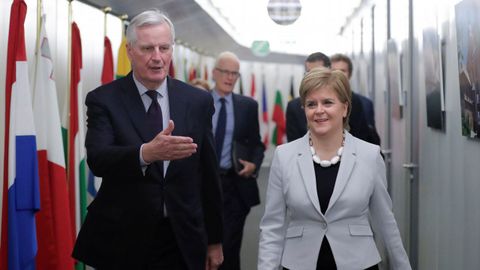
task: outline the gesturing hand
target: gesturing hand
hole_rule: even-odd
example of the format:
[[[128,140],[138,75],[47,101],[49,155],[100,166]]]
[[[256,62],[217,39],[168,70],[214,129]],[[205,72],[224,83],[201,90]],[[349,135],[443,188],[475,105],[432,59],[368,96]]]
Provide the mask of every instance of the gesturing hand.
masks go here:
[[[159,160],[173,160],[185,158],[190,156],[196,152],[197,148],[197,144],[193,143],[193,139],[189,137],[179,136],[173,136],[171,135],[174,128],[174,122],[171,120],[169,120],[168,126],[150,141],[143,146],[142,156],[145,162],[150,163]]]

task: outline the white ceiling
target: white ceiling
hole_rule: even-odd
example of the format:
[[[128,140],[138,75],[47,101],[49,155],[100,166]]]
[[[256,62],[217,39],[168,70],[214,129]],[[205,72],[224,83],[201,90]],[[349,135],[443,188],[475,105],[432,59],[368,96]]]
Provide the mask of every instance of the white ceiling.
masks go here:
[[[194,48],[203,54],[214,56],[223,51],[228,50],[237,54],[242,60],[281,63],[295,63],[302,64],[306,55],[316,51],[322,51],[328,55],[337,52],[343,52],[345,42],[337,35],[347,20],[347,16],[351,15],[355,7],[367,0],[300,0],[302,7],[300,18],[294,23],[288,26],[277,25],[269,18],[267,8],[268,0],[79,0],[83,2],[101,9],[107,6],[112,8],[112,14],[117,15],[127,14],[131,18],[147,9],[156,8],[167,13],[172,20],[175,26],[177,42]],[[253,54],[250,49],[253,40],[269,40],[272,53],[265,57],[259,57]]]
[[[285,2],[292,3],[293,0],[241,0],[237,1],[219,0],[195,0],[235,41],[249,48],[254,40],[264,40],[269,41],[271,50],[276,52],[306,55],[316,51],[321,51],[328,54],[346,51],[346,41],[338,34],[347,21],[347,19],[361,4],[362,0],[299,0],[301,7],[300,17],[291,25],[280,25],[270,19],[267,8],[268,2]]]

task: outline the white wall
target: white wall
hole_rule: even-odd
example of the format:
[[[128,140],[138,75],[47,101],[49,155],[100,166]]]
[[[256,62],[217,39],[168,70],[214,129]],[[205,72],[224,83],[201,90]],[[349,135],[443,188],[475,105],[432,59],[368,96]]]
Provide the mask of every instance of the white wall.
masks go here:
[[[419,205],[418,270],[445,269],[478,269],[480,265],[480,209],[480,176],[477,163],[480,159],[480,141],[462,137],[460,97],[455,16],[455,6],[459,1],[419,1],[414,1],[414,43],[418,51],[414,60],[414,89],[408,89],[419,104],[418,125],[411,128],[419,134],[418,148],[419,152]],[[427,26],[426,18],[436,14],[439,20],[438,32],[446,44],[445,85],[446,127],[444,132],[427,127],[426,114],[425,71],[423,65],[422,33]],[[409,185],[402,164],[407,162],[410,141],[406,137],[409,128],[407,124],[393,119],[392,128],[392,193],[395,215],[399,224],[403,239],[408,249],[409,235]],[[377,127],[384,140],[387,134],[387,119],[392,117],[386,109],[386,104],[383,92],[388,86],[386,79],[386,20],[386,1],[371,1],[376,7],[375,43],[376,79],[375,84],[376,98],[375,102]],[[392,5],[392,38],[401,44],[403,40],[408,39],[404,27],[408,27],[408,19],[402,18],[402,12],[398,5],[407,1],[390,1]],[[367,11],[362,11],[356,19],[367,15]],[[359,45],[352,45],[353,53]],[[353,26],[345,31],[351,31],[358,26]],[[355,38],[354,43],[360,41]]]

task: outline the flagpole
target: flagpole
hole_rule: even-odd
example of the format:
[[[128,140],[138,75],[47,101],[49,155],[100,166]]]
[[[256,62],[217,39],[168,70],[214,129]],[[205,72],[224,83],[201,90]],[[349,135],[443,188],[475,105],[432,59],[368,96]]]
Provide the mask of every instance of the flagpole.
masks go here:
[[[40,53],[40,35],[42,24],[42,0],[37,0],[37,28],[36,35],[35,52],[35,56],[39,53]],[[34,79],[33,85],[36,85],[37,72],[38,66],[38,57],[34,57],[36,58],[35,59]],[[35,96],[35,94],[33,91],[33,96]]]
[[[68,0],[68,46],[67,50],[68,54],[67,59],[67,81],[65,105],[66,111],[64,112],[67,116],[66,123],[67,134],[66,153],[66,157],[68,157],[70,152],[73,150],[69,148],[68,138],[70,138],[71,129],[69,128],[70,122],[70,105],[71,73],[72,51],[72,20],[73,22],[72,13],[72,0]],[[68,166],[68,159],[66,159],[66,164],[67,176],[70,170],[75,170],[75,168],[71,168],[71,166]],[[75,223],[75,221],[72,222]]]
[[[125,31],[126,20],[128,19],[128,15],[126,14],[124,14],[119,17],[121,19],[122,35],[122,36],[126,34]]]
[[[42,20],[42,0],[37,0],[37,24],[36,41],[36,49],[39,48],[39,40],[41,28]]]
[[[108,36],[107,35],[107,14],[112,11],[112,8],[108,6],[103,8],[104,16],[104,37]]]

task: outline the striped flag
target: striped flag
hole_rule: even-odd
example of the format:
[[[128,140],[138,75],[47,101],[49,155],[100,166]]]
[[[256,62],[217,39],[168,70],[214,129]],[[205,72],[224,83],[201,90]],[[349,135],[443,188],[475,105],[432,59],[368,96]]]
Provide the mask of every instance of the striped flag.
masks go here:
[[[263,76],[262,87],[262,117],[263,123],[265,127],[265,132],[263,138],[263,142],[266,148],[268,148],[269,142],[269,121],[267,104],[268,104],[267,100],[266,87],[265,83],[265,79]]]
[[[183,80],[184,82],[188,82],[189,78],[189,75],[187,65],[187,60],[184,56],[183,61],[183,78],[184,76]]]
[[[272,119],[276,124],[272,137],[272,143],[275,145],[280,145],[284,143],[285,131],[286,131],[285,114],[283,108],[282,94],[281,94],[280,90],[277,90],[276,93],[275,103],[273,112],[272,117]]]
[[[72,234],[77,235],[83,220],[86,214],[86,168],[85,159],[84,136],[84,120],[81,76],[82,60],[82,51],[80,33],[76,23],[72,23],[72,36],[70,82],[68,107],[67,140],[67,180],[69,189],[70,209],[72,224]]]
[[[113,56],[111,43],[108,37],[106,35],[104,38],[104,54],[102,71],[101,78],[101,84],[103,85],[110,82],[114,80],[114,75]],[[88,177],[87,191],[90,196],[90,199],[96,196],[97,192],[100,187],[102,179],[100,177],[96,177],[93,172],[89,170]]]
[[[172,78],[176,78],[176,73],[175,68],[173,62],[173,58],[171,62],[170,61],[169,70],[169,76]]]
[[[104,56],[101,80],[102,85],[107,83],[113,81],[114,77],[114,76],[113,56],[111,42],[107,36],[105,36],[104,39]]]
[[[251,89],[250,96],[255,99],[256,90],[255,81],[255,75],[253,72],[251,75]]]
[[[191,82],[193,79],[197,78],[197,70],[193,64],[192,63],[189,69],[188,76],[188,82]]]
[[[37,269],[67,270],[74,268],[74,261],[70,255],[73,248],[74,236],[70,230],[71,225],[64,153],[56,87],[53,78],[53,64],[45,28],[45,14],[41,21],[41,31],[36,54],[36,69],[34,87],[34,112],[37,134],[38,156],[40,179],[40,189],[41,211],[36,215],[38,244]]]
[[[209,77],[208,72],[208,68],[206,64],[204,64],[204,68],[203,79],[206,81],[208,81]]]
[[[0,269],[12,270],[35,269],[35,258],[37,254],[37,244],[35,214],[40,208],[38,165],[36,147],[36,140],[29,82],[28,69],[25,47],[24,25],[27,7],[23,0],[14,0],[11,8],[6,68],[6,96],[4,170],[4,176],[0,252]]]
[[[127,41],[126,37],[123,33],[122,38],[120,46],[118,52],[117,68],[116,77],[117,79],[126,76],[131,70],[131,64],[128,57],[126,47]]]

